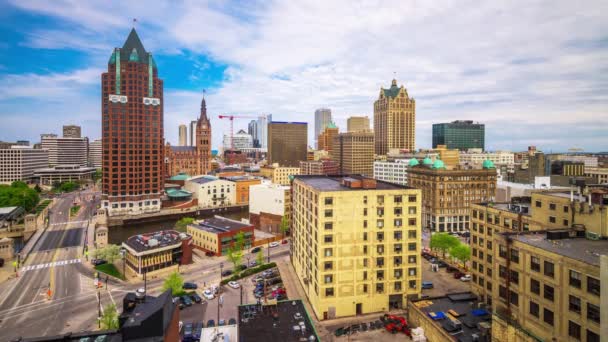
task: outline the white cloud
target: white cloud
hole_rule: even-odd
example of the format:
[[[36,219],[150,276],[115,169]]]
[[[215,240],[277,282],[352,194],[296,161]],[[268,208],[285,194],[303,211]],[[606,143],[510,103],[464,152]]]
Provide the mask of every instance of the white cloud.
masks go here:
[[[227,1],[216,3],[158,1],[154,6],[135,2],[64,2],[60,5],[28,0],[14,3],[21,8],[61,18],[78,27],[75,46],[84,50],[97,50],[106,44],[121,45],[129,25],[128,16],[137,16],[141,23],[140,34],[148,49],[156,53],[174,54],[181,49],[209,56],[217,62],[228,64],[223,83],[208,94],[208,108],[214,119],[214,141],[217,145],[228,125],[215,119],[218,113],[260,114],[273,113],[276,119],[308,121],[312,127],[315,107],[330,106],[339,126],[345,128],[346,118],[352,114],[373,116],[373,104],[381,86],[388,87],[394,72],[417,102],[417,146],[430,146],[430,123],[458,119],[472,119],[487,123],[487,132],[508,131],[511,124],[518,124],[517,141],[506,134],[493,134],[487,140],[490,146],[523,148],[529,142],[552,143],[558,150],[583,138],[568,134],[567,125],[586,125],[591,128],[608,124],[606,109],[608,85],[608,46],[606,42],[608,3],[594,0],[582,6],[576,3],[540,1],[480,2],[475,1],[411,2],[308,1],[304,3],[289,1],[243,3]],[[178,125],[189,120],[198,113],[201,94],[166,84],[165,128],[167,140],[176,141]],[[66,48],[67,34],[32,39],[28,43],[42,47]],[[608,149],[606,139],[584,140],[591,149]],[[192,81],[196,81],[205,68],[193,62]],[[90,34],[100,36],[100,46],[83,44]],[[538,138],[540,128],[552,132],[553,137]],[[247,125],[245,121],[236,123],[240,127]]]

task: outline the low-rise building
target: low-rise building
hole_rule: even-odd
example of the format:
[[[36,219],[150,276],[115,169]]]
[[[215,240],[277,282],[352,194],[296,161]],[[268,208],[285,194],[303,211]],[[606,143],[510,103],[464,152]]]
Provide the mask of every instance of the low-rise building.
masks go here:
[[[35,170],[42,168],[48,167],[49,163],[48,150],[36,149],[26,146],[20,146],[14,145],[9,148],[4,149],[0,149],[0,184],[9,184],[16,181],[32,182],[35,176],[34,175]]]
[[[25,213],[24,208],[16,206],[10,207],[4,207],[0,208],[0,231],[4,230],[9,231],[13,230],[13,227],[20,223],[24,219]]]
[[[270,233],[277,234],[281,233],[280,226],[283,216],[287,216],[288,223],[291,225],[291,196],[290,187],[277,184],[261,184],[250,187],[250,194],[249,217],[250,222],[258,229]]]
[[[102,167],[102,139],[92,141],[89,145],[88,166],[97,169],[101,169]]]
[[[236,192],[235,205],[245,205],[249,204],[250,192],[250,186],[261,184],[261,179],[257,177],[249,176],[235,176],[223,178],[225,179],[234,183],[235,183]]]
[[[397,159],[393,161],[374,161],[373,168],[374,166],[374,172],[373,174],[375,179],[392,183],[404,185],[407,185],[407,171],[409,163],[409,159]]]
[[[284,301],[269,300],[261,305],[242,305],[238,307],[238,329],[239,341],[247,342],[268,341],[293,342],[308,341],[320,341],[319,337],[316,331],[313,323],[302,301],[298,299],[294,300],[290,300]],[[273,312],[269,315],[265,314],[253,314],[261,310]]]
[[[71,165],[63,164],[51,167],[38,169],[34,170],[34,177],[38,178],[41,185],[51,186],[56,183],[71,182],[81,182],[92,181],[94,175],[97,170],[93,167],[88,167],[77,165]]]
[[[297,277],[318,319],[327,319],[386,311],[396,308],[405,308],[409,296],[421,294],[421,229],[420,220],[421,192],[417,189],[358,176],[300,176],[295,177],[293,184],[292,235],[291,261]]]
[[[438,159],[433,162],[429,158],[425,158],[420,164],[416,160],[410,161],[408,172],[408,185],[422,190],[422,226],[438,232],[451,231],[465,231],[469,229],[470,211],[470,204],[493,201],[496,189],[496,169],[491,161],[486,162],[483,169],[474,170],[470,169],[466,170],[459,169],[449,170],[445,169],[442,161]]]
[[[142,278],[144,273],[150,274],[178,269],[178,265],[185,265],[192,262],[192,237],[184,233],[181,233],[174,230],[166,230],[132,236],[122,243],[127,252],[125,260],[126,264],[130,271],[131,271]]]
[[[323,160],[311,161],[300,161],[300,174],[305,175],[333,175],[339,173],[339,167],[338,163],[333,160],[327,159],[321,159]]]
[[[592,178],[596,184],[608,184],[608,167],[585,167],[584,176],[587,177]]]
[[[300,167],[282,167],[274,165],[272,166],[260,167],[260,174],[261,176],[271,180],[272,183],[284,185],[289,185],[291,182],[290,176],[300,175]]]
[[[247,249],[252,246],[254,239],[254,226],[252,225],[219,216],[202,220],[188,225],[187,230],[188,234],[192,236],[194,246],[207,252],[211,252],[219,256],[227,254],[230,247],[234,246],[237,240],[237,236],[240,232],[244,234],[244,248]]]
[[[513,152],[506,151],[486,152],[471,150],[466,151],[468,152],[461,152],[459,156],[460,165],[465,166],[469,166],[473,168],[482,168],[482,165],[485,160],[490,160],[496,165],[511,165],[515,163],[514,154]]]
[[[188,179],[184,185],[184,189],[191,192],[193,194],[193,198],[197,199],[199,208],[210,208],[234,205],[236,202],[236,184],[233,182],[215,177],[206,175],[207,176],[199,176]]]

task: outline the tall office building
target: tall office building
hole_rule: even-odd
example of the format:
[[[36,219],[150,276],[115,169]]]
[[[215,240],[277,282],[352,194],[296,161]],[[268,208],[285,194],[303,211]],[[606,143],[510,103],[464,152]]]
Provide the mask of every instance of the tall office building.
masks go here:
[[[318,150],[324,150],[330,152],[333,148],[333,142],[335,137],[339,134],[339,130],[337,126],[331,121],[318,137]]]
[[[477,203],[493,201],[496,195],[497,172],[493,164],[489,161],[483,165],[483,169],[449,170],[445,168],[443,161],[436,159],[434,163],[427,157],[420,163],[415,159],[411,159],[408,165],[408,185],[422,190],[422,227],[441,232],[468,231],[470,219],[470,207],[473,203]]]
[[[190,122],[190,136],[189,143],[190,141],[190,146],[196,146],[196,140],[197,120],[194,120]]]
[[[374,150],[374,133],[369,131],[360,131],[354,132],[341,133],[335,137],[331,154],[331,159],[338,162],[340,174],[362,174],[371,177],[373,174]]]
[[[49,166],[64,165],[72,165],[87,166],[88,162],[88,138],[77,138],[59,137],[55,134],[41,134],[41,148],[48,150],[49,158]]]
[[[161,198],[164,188],[164,159],[163,82],[158,76],[158,70],[151,53],[146,51],[133,28],[122,48],[115,48],[108,62],[108,70],[102,74],[102,122],[103,162],[102,203],[110,216],[117,215],[159,211],[161,206]]]
[[[89,157],[88,161],[90,167],[93,167],[97,169],[101,169],[102,167],[102,139],[97,139],[99,140],[95,140],[89,144]]]
[[[63,137],[68,138],[81,138],[81,127],[76,125],[64,125],[63,128]]]
[[[183,125],[179,125],[179,146],[188,146],[188,142],[187,135],[188,130],[187,126],[182,124]]]
[[[347,119],[347,132],[365,131],[370,130],[370,128],[369,117],[365,116],[352,116]]]
[[[277,163],[281,166],[299,167],[299,162],[307,160],[307,147],[308,143],[307,138],[308,134],[306,122],[279,122],[273,121],[268,124],[268,153],[267,157],[269,164]]]
[[[315,111],[315,133],[314,137],[315,141],[315,147],[318,148],[318,137],[328,125],[332,122],[332,117],[330,108],[320,108]]]
[[[267,149],[268,147],[268,126],[271,121],[272,123],[272,114],[269,114],[265,116],[260,116],[257,120],[257,135],[259,143],[259,147],[263,149]]]
[[[260,144],[258,134],[258,120],[251,120],[248,125],[248,134],[251,135],[252,139],[253,147],[258,148],[260,147]]]
[[[390,89],[381,88],[379,97],[374,104],[374,123],[375,145],[375,153],[378,155],[386,155],[392,149],[405,149],[411,151],[415,151],[415,100],[409,97],[407,91],[404,86],[398,87],[396,79],[393,79]]]
[[[448,149],[457,149],[465,151],[469,149],[478,148],[483,150],[485,147],[485,125],[468,120],[457,120],[450,123],[433,124],[432,131],[432,145],[434,149],[439,145],[446,145]]]
[[[406,307],[408,297],[420,294],[422,277],[420,252],[422,234],[420,220],[421,190],[356,176],[295,176],[292,187],[292,236],[291,261],[297,277],[319,320],[379,312]]]
[[[31,182],[34,177],[34,171],[40,169],[48,167],[48,151],[43,149],[35,149],[28,146],[19,146],[15,145],[8,148],[0,148],[0,184],[9,184],[15,181]]]

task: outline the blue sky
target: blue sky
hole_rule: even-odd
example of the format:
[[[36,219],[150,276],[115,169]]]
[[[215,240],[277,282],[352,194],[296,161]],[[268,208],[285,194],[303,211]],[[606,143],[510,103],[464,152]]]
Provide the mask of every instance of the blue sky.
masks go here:
[[[468,119],[486,123],[486,148],[521,150],[532,144],[546,151],[562,151],[574,146],[590,151],[608,151],[608,2],[590,1],[583,6],[564,1],[451,2],[289,1],[156,1],[152,4],[138,1],[68,1],[0,0],[0,140],[28,139],[36,143],[41,133],[60,133],[62,124],[80,124],[89,138],[100,138],[100,75],[105,69],[113,47],[121,47],[136,17],[136,27],[146,49],[153,53],[165,84],[165,139],[176,144],[178,125],[196,118],[203,89],[207,89],[207,101],[212,120],[214,148],[218,146],[229,124],[216,118],[221,113],[252,115],[272,113],[275,120],[308,121],[311,141],[315,108],[331,107],[337,125],[344,130],[348,115],[373,115],[373,102],[394,76],[417,101],[416,146],[430,147],[432,123]],[[247,120],[235,122],[235,128],[245,128]]]

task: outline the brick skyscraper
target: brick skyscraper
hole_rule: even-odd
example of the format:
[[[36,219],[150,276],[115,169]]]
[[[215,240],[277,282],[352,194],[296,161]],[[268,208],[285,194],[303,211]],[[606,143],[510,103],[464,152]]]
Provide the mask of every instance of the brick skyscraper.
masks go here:
[[[163,81],[158,78],[158,71],[151,53],[145,50],[135,30],[133,28],[122,48],[115,48],[108,63],[108,71],[102,74],[102,134],[103,158],[102,202],[109,216],[159,211],[161,206],[161,196],[163,189],[164,142],[163,117]]]

